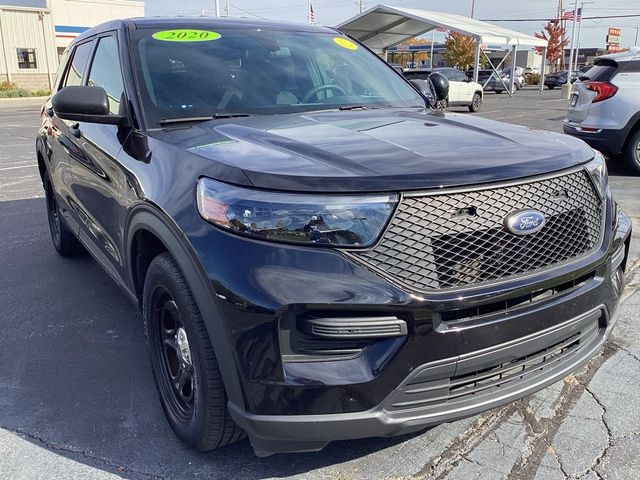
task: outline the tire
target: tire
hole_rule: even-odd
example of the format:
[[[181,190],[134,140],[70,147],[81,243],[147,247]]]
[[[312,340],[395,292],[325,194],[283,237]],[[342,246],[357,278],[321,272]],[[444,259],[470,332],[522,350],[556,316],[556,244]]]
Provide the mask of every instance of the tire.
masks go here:
[[[472,102],[468,107],[469,111],[474,113],[479,111],[482,103],[482,97],[479,93],[475,93],[473,97]]]
[[[630,137],[625,148],[624,157],[627,164],[635,175],[640,175],[640,130],[636,130]]]
[[[60,212],[49,173],[45,171],[43,184],[45,192],[45,196],[49,228],[53,245],[58,254],[64,257],[72,257],[77,256],[85,252],[84,248],[75,235],[67,226]]]
[[[244,433],[233,421],[227,409],[227,398],[217,360],[202,317],[194,298],[178,266],[171,255],[166,252],[156,257],[150,264],[145,281],[143,295],[143,314],[154,379],[167,420],[177,436],[187,445],[202,451],[217,449],[243,438]]]
[[[551,90],[553,90],[555,87],[556,86],[548,85],[548,89]]]

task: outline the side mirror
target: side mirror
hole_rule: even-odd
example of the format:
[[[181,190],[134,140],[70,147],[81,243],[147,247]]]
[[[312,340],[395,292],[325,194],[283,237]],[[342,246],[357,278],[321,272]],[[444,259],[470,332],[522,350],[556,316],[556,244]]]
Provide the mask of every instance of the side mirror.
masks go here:
[[[413,88],[415,88],[424,95],[428,96],[431,95],[431,90],[430,92],[428,81],[423,79],[412,79],[408,81],[415,87]]]
[[[52,98],[52,104],[55,114],[62,119],[74,121],[116,125],[122,123],[124,116],[110,114],[109,107],[109,99],[104,89],[96,86],[68,86],[57,92]]]
[[[439,102],[446,99],[449,93],[449,87],[450,87],[448,79],[442,74],[438,72],[433,72],[429,77],[428,82],[430,83],[430,87],[433,89],[434,95]]]

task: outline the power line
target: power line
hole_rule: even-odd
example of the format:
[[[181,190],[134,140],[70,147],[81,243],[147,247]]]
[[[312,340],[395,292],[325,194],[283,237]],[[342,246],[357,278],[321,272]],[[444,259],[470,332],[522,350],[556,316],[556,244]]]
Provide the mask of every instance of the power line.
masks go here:
[[[492,22],[524,22],[545,21],[558,20],[554,18],[541,18],[525,19],[519,18],[521,19],[484,19],[481,21]],[[615,18],[631,18],[640,17],[640,14],[629,14],[625,15],[618,15],[598,16],[582,17],[583,20],[610,19]]]

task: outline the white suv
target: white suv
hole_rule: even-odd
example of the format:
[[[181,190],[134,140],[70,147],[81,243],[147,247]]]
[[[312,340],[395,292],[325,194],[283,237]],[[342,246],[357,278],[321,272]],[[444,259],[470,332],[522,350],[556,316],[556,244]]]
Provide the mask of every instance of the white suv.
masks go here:
[[[409,80],[419,79],[426,80],[432,72],[437,72],[443,74],[449,81],[449,93],[447,98],[444,102],[443,107],[454,106],[467,106],[471,112],[479,112],[483,99],[483,89],[481,85],[472,81],[460,70],[453,68],[437,68],[433,70],[404,70],[404,76]]]
[[[570,102],[563,127],[565,133],[581,138],[594,148],[611,157],[622,156],[634,171],[640,175],[640,49],[634,46],[630,51],[596,58],[592,67],[573,86]]]

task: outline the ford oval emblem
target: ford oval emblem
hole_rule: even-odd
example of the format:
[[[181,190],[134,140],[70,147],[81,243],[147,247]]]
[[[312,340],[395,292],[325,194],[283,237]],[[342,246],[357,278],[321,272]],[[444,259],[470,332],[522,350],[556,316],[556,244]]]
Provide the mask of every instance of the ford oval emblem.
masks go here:
[[[521,210],[509,214],[505,219],[505,225],[508,231],[516,235],[528,235],[533,234],[541,230],[544,226],[546,222],[545,216],[541,212],[534,210]]]

